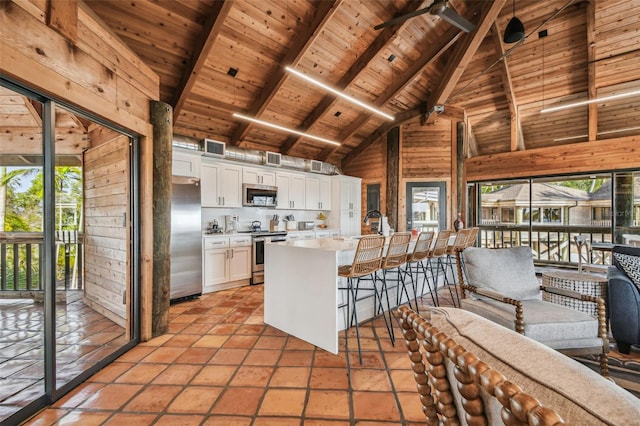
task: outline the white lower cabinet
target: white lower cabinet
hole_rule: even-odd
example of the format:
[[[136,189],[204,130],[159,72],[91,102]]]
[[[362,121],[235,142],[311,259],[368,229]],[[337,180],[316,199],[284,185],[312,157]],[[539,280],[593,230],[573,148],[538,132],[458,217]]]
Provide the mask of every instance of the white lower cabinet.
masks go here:
[[[243,236],[241,237],[205,237],[203,244],[204,251],[203,262],[203,293],[207,293],[240,286],[248,285],[251,277],[251,236]]]
[[[330,236],[330,231],[328,230],[321,230],[323,231],[316,230],[315,233],[315,238],[319,239],[324,238],[329,238]]]

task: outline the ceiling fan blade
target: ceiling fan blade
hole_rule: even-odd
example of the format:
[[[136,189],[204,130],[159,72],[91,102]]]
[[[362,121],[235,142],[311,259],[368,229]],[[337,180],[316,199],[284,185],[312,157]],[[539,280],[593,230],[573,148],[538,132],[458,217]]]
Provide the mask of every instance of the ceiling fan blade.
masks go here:
[[[467,33],[472,31],[475,29],[475,25],[470,22],[456,12],[456,11],[449,7],[447,7],[437,11],[435,14],[439,16],[454,26]]]
[[[377,30],[398,24],[403,22],[410,18],[424,14],[430,12],[430,6],[425,8],[414,11],[400,16],[392,19],[384,23],[375,26],[374,29]]]

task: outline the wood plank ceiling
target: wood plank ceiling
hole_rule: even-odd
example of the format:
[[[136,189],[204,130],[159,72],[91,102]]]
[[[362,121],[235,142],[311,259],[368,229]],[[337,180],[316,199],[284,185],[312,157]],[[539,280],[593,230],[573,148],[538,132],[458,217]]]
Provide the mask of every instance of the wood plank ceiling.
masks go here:
[[[86,0],[87,5],[161,78],[161,99],[174,107],[174,132],[179,135],[220,140],[232,145],[339,163],[352,160],[390,128],[408,119],[422,118],[427,126],[435,117],[424,114],[436,104],[444,105],[444,116],[460,122],[466,118],[472,133],[468,155],[487,154],[640,134],[640,96],[541,115],[541,107],[640,88],[640,0],[516,0],[514,13],[523,21],[527,36],[523,43],[502,44],[502,32],[514,12],[510,1],[451,0],[451,6],[477,27],[467,34],[428,12],[399,24],[376,32],[374,26],[401,14],[429,6],[433,0],[219,0]],[[287,65],[396,116],[393,123],[325,92],[284,71]],[[233,117],[234,111],[341,142],[338,148],[303,137],[293,136]]]

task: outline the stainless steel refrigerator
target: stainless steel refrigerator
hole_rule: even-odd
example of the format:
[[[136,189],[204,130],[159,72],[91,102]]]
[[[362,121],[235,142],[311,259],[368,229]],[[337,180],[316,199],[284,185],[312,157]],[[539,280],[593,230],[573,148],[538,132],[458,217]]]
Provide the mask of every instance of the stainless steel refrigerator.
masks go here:
[[[171,301],[196,297],[202,294],[202,241],[201,216],[200,180],[196,178],[173,176],[172,181],[171,234],[171,264],[170,297]]]

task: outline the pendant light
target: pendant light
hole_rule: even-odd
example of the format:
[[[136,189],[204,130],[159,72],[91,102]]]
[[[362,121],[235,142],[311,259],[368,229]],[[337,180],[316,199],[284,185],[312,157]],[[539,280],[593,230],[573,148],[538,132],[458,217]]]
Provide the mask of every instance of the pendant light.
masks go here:
[[[505,30],[504,37],[503,39],[504,43],[514,43],[522,40],[525,36],[523,23],[515,16],[515,0],[513,0],[512,7],[513,5],[513,16],[510,21],[509,21]]]

